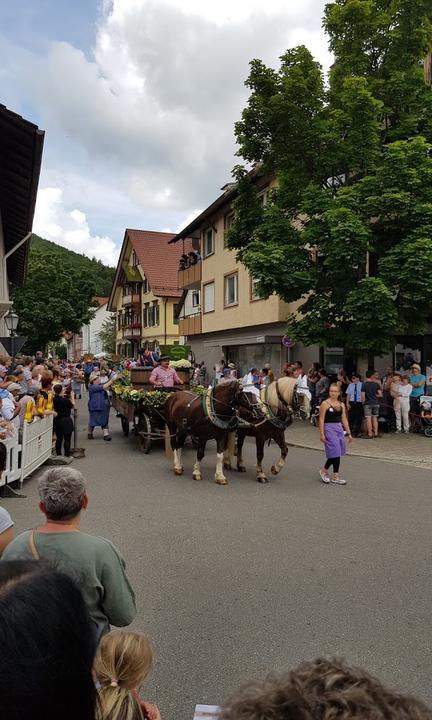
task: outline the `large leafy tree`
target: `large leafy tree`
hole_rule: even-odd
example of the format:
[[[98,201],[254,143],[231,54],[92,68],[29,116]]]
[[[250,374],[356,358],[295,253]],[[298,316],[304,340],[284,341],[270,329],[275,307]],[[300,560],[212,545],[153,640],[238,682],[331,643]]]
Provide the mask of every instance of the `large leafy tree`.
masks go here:
[[[422,333],[432,310],[432,211],[432,91],[425,83],[422,62],[431,44],[430,0],[337,0],[327,5],[323,22],[336,58],[326,85],[321,66],[304,46],[285,52],[277,72],[254,59],[247,84],[252,93],[235,130],[240,154],[246,163],[233,169],[238,185],[234,221],[227,235],[228,243],[256,279],[263,296],[275,292],[288,302],[298,302],[298,311],[287,319],[290,334],[302,343],[343,346],[355,353],[366,351],[380,355],[392,349],[395,334]],[[260,176],[275,177],[278,183],[266,205],[261,204],[255,187],[260,186]]]
[[[112,316],[106,318],[103,322],[98,336],[102,344],[102,348],[104,352],[114,354],[116,351],[116,334],[117,330],[116,323],[116,318],[115,314],[110,315]]]
[[[15,291],[13,300],[15,309],[19,316],[18,332],[28,338],[26,345],[28,351],[44,350],[49,342],[55,342],[67,331],[76,332],[94,316],[94,309],[91,305],[95,292],[94,280],[88,277],[75,267],[65,261],[61,264],[54,264],[48,260],[45,253],[36,250],[30,254],[27,278],[25,285]]]

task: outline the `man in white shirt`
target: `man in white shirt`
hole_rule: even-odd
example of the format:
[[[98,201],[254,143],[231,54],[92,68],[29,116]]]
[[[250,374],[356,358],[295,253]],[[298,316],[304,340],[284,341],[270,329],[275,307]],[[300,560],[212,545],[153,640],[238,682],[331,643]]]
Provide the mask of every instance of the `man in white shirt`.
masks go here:
[[[400,373],[395,373],[393,382],[391,388],[391,394],[394,399],[394,407],[396,418],[397,433],[403,432],[408,434],[409,430],[409,422],[410,398],[413,387],[409,382],[409,378],[406,376],[401,377]]]
[[[308,386],[307,374],[303,372],[302,366],[297,368],[294,372],[294,377],[297,377],[296,391],[301,401],[303,410],[304,410],[307,420],[310,416],[311,400],[312,396]]]
[[[2,401],[0,411],[2,419],[8,421],[15,427],[16,431],[20,430],[20,420],[19,415],[21,408],[15,399],[20,391],[20,386],[16,383],[10,383],[6,390],[1,390],[0,397]]]

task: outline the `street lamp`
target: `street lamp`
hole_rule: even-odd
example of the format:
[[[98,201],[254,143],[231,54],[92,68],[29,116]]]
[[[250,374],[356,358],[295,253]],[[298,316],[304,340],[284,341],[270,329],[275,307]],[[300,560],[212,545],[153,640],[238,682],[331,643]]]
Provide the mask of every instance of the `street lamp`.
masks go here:
[[[8,313],[4,317],[7,328],[10,334],[11,342],[11,356],[14,360],[15,352],[15,346],[14,339],[16,335],[16,331],[18,326],[19,318],[16,312],[11,308]]]

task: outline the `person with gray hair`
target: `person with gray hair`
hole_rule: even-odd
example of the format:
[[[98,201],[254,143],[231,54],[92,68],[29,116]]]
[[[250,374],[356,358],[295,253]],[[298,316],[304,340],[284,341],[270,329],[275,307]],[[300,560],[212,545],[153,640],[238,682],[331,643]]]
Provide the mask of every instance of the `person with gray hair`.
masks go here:
[[[131,624],[136,614],[134,593],[125,573],[125,563],[118,549],[107,539],[81,532],[81,512],[87,510],[89,502],[85,480],[81,472],[69,467],[61,466],[46,470],[38,481],[39,508],[46,517],[46,522],[35,529],[21,533],[7,547],[1,560],[14,560],[39,559],[50,563],[58,570],[70,576],[80,588],[99,637],[109,631],[111,625],[122,627]]]

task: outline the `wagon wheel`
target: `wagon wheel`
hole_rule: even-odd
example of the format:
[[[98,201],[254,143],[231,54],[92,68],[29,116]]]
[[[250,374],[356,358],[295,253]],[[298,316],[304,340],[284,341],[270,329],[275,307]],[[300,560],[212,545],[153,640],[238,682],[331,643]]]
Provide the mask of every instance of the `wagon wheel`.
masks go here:
[[[139,418],[137,429],[138,447],[140,451],[146,454],[150,452],[152,441],[151,435],[152,433],[152,427],[150,418],[147,414],[143,413]]]
[[[432,426],[428,426],[424,428],[424,435],[429,438],[432,438]]]
[[[124,436],[127,437],[128,437],[129,433],[129,421],[126,417],[122,415],[121,418],[121,424]]]

